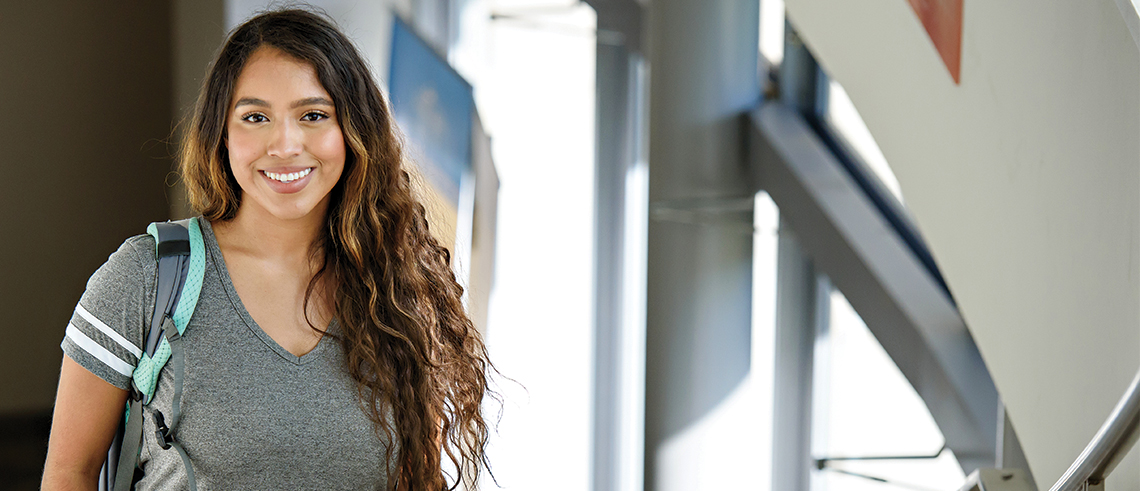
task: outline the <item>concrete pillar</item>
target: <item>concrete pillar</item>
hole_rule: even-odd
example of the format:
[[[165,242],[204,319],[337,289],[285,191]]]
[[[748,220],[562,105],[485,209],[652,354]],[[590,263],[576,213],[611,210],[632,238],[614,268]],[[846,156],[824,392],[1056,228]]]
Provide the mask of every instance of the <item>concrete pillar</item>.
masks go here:
[[[756,484],[734,460],[735,450],[750,444],[723,414],[730,399],[747,381],[750,359],[752,208],[754,189],[745,171],[742,114],[757,104],[761,93],[758,77],[758,0],[655,0],[648,5],[649,113],[649,198],[646,369],[645,488],[655,490],[724,489]]]

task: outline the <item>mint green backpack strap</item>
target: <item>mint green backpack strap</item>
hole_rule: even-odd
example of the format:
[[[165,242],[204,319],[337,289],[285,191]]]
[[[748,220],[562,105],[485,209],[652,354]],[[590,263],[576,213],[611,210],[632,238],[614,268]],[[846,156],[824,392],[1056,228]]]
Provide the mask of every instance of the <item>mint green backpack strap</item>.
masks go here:
[[[174,222],[152,223],[148,228],[148,233],[155,237],[158,268],[155,309],[146,338],[144,355],[140,359],[133,375],[135,388],[143,395],[144,404],[148,404],[153,395],[159,375],[171,354],[168,337],[163,325],[166,316],[172,321],[179,335],[184,333],[198,301],[205,269],[205,248],[200,228],[196,218]]]

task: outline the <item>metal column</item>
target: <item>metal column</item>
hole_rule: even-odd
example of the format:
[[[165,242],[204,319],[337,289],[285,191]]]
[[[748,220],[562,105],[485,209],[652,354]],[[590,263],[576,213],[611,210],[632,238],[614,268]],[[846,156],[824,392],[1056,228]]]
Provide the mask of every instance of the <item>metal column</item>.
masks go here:
[[[755,484],[744,469],[720,469],[701,452],[744,444],[740,433],[709,431],[706,420],[745,381],[750,368],[752,209],[754,190],[744,162],[744,135],[741,114],[758,103],[758,0],[655,0],[647,5],[649,76],[649,195],[645,443],[645,490],[721,489]],[[697,440],[703,445],[684,445]]]
[[[643,8],[633,0],[589,0],[598,15],[597,75],[595,215],[594,394],[592,481],[594,491],[639,491],[643,490],[645,330],[645,293],[646,223],[648,219],[647,173],[644,148],[645,62],[639,51]]]

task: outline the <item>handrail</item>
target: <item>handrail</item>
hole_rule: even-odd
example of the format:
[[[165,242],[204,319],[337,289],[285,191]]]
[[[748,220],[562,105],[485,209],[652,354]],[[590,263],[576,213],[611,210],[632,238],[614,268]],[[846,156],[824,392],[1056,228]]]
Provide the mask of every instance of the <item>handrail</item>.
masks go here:
[[[1140,435],[1140,372],[1138,372],[1123,396],[1105,422],[1077,459],[1049,491],[1077,491],[1085,489],[1086,484],[1100,484],[1129,451]]]

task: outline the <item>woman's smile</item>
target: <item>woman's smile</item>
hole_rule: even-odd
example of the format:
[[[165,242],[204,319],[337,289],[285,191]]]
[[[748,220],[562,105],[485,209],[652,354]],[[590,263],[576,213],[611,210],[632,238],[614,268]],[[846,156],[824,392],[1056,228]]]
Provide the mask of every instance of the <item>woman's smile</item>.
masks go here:
[[[279,171],[279,172],[262,171],[262,174],[273,180],[285,183],[292,182],[305,177],[314,169],[310,166],[302,171],[294,172]]]
[[[285,169],[278,169],[274,171],[265,170],[259,171],[272,191],[282,194],[292,194],[302,191],[310,181],[309,177],[313,174],[315,167],[307,167],[302,170],[296,171]]]

